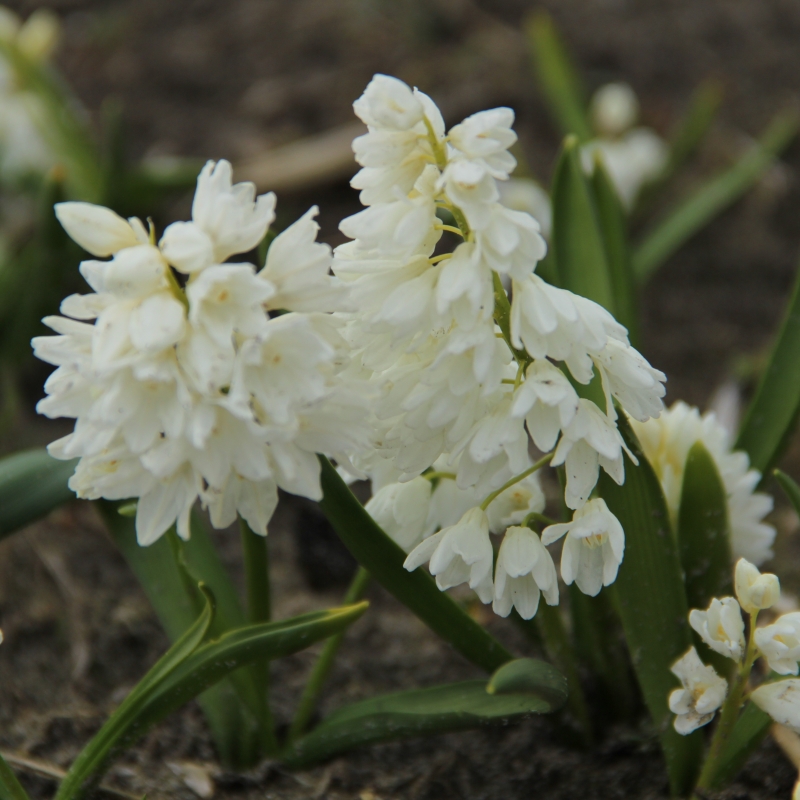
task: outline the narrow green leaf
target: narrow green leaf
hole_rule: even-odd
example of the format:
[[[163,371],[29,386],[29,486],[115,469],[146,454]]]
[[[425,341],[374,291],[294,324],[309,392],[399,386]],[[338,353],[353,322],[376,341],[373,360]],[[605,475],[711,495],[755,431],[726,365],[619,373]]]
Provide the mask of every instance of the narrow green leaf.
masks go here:
[[[564,135],[575,134],[581,141],[587,141],[592,138],[592,130],[587,117],[585,96],[579,77],[550,15],[542,10],[531,15],[526,25],[529,43],[537,77],[554,120]]]
[[[674,730],[667,702],[669,693],[679,685],[669,668],[692,644],[687,605],[676,544],[671,532],[668,512],[658,479],[646,459],[627,420],[622,416],[619,421],[620,432],[639,462],[638,467],[626,456],[624,485],[619,486],[603,471],[598,482],[599,492],[622,525],[626,539],[624,559],[613,587],[618,599],[618,606],[635,671],[647,706],[660,737],[667,763],[672,794],[679,797],[685,796],[691,788],[699,767],[702,754],[702,735],[698,731],[684,738]]]
[[[733,594],[730,537],[727,509],[727,493],[713,458],[699,439],[690,450],[685,464],[678,517],[678,539],[681,562],[685,578],[686,595],[689,607],[705,609],[712,598]]]
[[[327,459],[320,455],[323,497],[320,506],[344,543],[359,563],[385,588],[412,611],[429,627],[473,663],[491,673],[512,658],[511,654],[448,596],[439,590],[433,580],[420,569],[408,573],[403,566],[406,555],[400,547],[383,532],[361,505]]]
[[[633,270],[639,283],[647,281],[657,269],[693,236],[714,218],[738,199],[760,178],[773,162],[774,158],[784,150],[796,135],[799,122],[797,112],[787,111],[778,115],[770,124],[758,143],[732,167],[711,179],[647,232],[643,240],[633,252]]]
[[[0,754],[0,800],[30,800],[28,795],[5,760]]]
[[[800,270],[798,270],[790,299],[765,370],[746,413],[734,447],[747,453],[752,467],[764,476],[777,461],[788,445],[790,437],[795,429],[800,411],[800,370],[796,367],[800,361]]]
[[[37,448],[16,453],[0,460],[0,539],[44,516],[60,505],[76,497],[74,492],[68,488],[67,481],[74,471],[76,461],[59,461],[51,457],[46,450]]]
[[[55,796],[56,800],[73,800],[82,796],[89,787],[99,779],[106,763],[112,752],[129,730],[140,725],[139,720],[149,700],[159,687],[197,648],[208,632],[214,615],[214,599],[212,593],[200,585],[205,597],[205,608],[195,622],[184,634],[148,672],[111,716],[99,731],[82,750],[61,783]]]
[[[637,288],[631,265],[628,240],[627,219],[618,197],[601,159],[597,157],[591,183],[596,202],[597,214],[604,246],[613,296],[615,318],[627,328],[631,342],[636,347],[640,346],[639,320]]]
[[[615,315],[614,291],[598,216],[591,188],[583,172],[577,137],[571,136],[566,138],[555,170],[552,192],[553,218],[551,245],[561,286],[575,293],[594,300]]]
[[[780,470],[775,469],[773,473],[776,479],[790,501],[796,513],[800,516],[800,486],[787,474]]]
[[[770,716],[753,703],[748,702],[736,723],[719,762],[719,768],[709,781],[709,789],[721,789],[732,780],[743,767],[748,758],[756,749],[768,732],[773,722]]]
[[[175,642],[192,623],[198,613],[196,592],[187,585],[186,575],[166,535],[147,548],[137,544],[133,519],[120,516],[114,503],[98,501],[98,506],[112,537],[144,589],[169,638]],[[221,758],[227,766],[249,767],[260,758],[264,742],[258,711],[263,705],[255,684],[249,676],[237,674],[213,687],[199,698]],[[233,585],[218,556],[212,540],[204,526],[193,517],[191,539],[181,545],[180,553],[191,575],[205,583],[214,593],[217,603],[217,612],[211,634],[217,636],[225,631],[246,625],[246,620]]]
[[[290,767],[302,767],[328,758],[338,753],[363,745],[411,737],[462,730],[488,725],[506,724],[510,720],[534,714],[550,713],[563,706],[567,696],[565,679],[551,665],[524,658],[525,663],[517,667],[515,661],[501,668],[511,670],[506,675],[493,678],[488,687],[484,680],[476,680],[381,696],[352,704],[333,713],[309,734],[299,740],[282,757]],[[494,694],[489,691],[494,684]]]

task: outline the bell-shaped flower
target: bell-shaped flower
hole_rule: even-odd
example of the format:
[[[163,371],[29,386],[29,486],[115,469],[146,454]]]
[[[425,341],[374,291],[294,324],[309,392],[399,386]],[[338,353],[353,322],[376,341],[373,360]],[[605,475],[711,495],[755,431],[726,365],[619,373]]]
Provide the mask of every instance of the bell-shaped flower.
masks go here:
[[[757,628],[754,635],[756,644],[761,654],[766,658],[770,668],[781,675],[798,674],[798,660],[800,660],[800,612],[791,612],[781,616],[773,623],[763,627]]]
[[[611,512],[603,499],[598,498],[589,501],[575,511],[571,522],[552,525],[545,528],[542,534],[542,544],[550,545],[566,534],[561,561],[561,574],[567,586],[575,582],[584,594],[596,596],[603,586],[608,586],[614,582],[624,555],[625,543],[624,531],[619,521]]]
[[[269,193],[255,198],[256,186],[248,181],[232,185],[232,168],[229,161],[207,162],[199,175],[192,208],[192,222],[175,222],[166,229],[159,245],[166,259],[178,270],[185,273],[194,273],[214,264],[222,263],[233,254],[247,252],[257,246],[264,237],[270,224],[274,220],[275,194]]]
[[[750,695],[750,699],[776,722],[790,728],[800,734],[800,679],[792,678],[763,684],[754,690]]]
[[[546,359],[536,359],[528,366],[523,383],[514,392],[514,399],[511,412],[514,416],[525,416],[527,427],[536,446],[543,452],[549,452],[555,445],[559,432],[571,423],[579,407],[579,398],[572,385],[562,371]]]
[[[369,83],[361,97],[354,102],[353,107],[356,114],[365,124],[371,127],[396,131],[408,130],[423,120],[424,110],[420,100],[409,86],[397,78],[382,74],[376,74]]]
[[[456,160],[450,162],[443,173],[442,180],[447,195],[453,203],[463,211],[470,226],[475,229],[483,229],[489,223],[494,206],[499,201],[499,194],[495,180],[484,166],[477,162],[466,160]]]
[[[493,553],[489,532],[489,523],[485,512],[477,506],[466,512],[456,525],[443,529],[424,540],[409,554],[404,563],[406,570],[411,571],[428,561],[431,574],[435,576],[438,587],[443,590],[453,587],[465,582],[477,593],[482,602],[489,603],[493,595],[492,573]]]
[[[516,166],[516,159],[507,151],[517,140],[517,136],[511,127],[514,122],[514,112],[511,108],[501,107],[476,113],[451,128],[447,135],[451,145],[470,160],[480,161],[494,178],[501,180],[506,179]]]
[[[121,250],[141,244],[148,244],[147,234],[139,219],[133,218],[127,221],[108,208],[90,203],[77,201],[56,203],[55,208],[55,215],[70,237],[85,250],[97,257],[105,257],[113,255]]]
[[[539,482],[539,477],[537,473],[533,474],[507,488],[490,503],[487,512],[491,533],[500,534],[510,526],[521,524],[527,515],[533,512],[543,512],[545,505],[545,498]]]
[[[268,300],[268,308],[305,312],[343,310],[345,302],[346,290],[342,282],[329,274],[332,259],[331,246],[315,241],[320,227],[314,220],[318,213],[317,205],[313,207],[274,238],[269,247],[264,267],[258,274],[259,278],[268,282],[274,289],[274,293]]]
[[[762,574],[757,567],[741,557],[737,562],[735,568],[735,590],[738,601],[744,611],[749,614],[753,614],[760,610],[771,608],[777,603],[780,597],[780,582],[776,575],[769,573]]]
[[[377,524],[407,553],[417,546],[431,530],[427,529],[431,494],[431,482],[422,476],[407,482],[397,482],[388,484],[375,493],[365,507]]]
[[[672,672],[681,682],[684,688],[676,689],[670,693],[668,702],[670,710],[676,715],[674,722],[675,730],[682,735],[687,735],[710,722],[724,701],[728,690],[727,681],[716,673],[713,667],[703,664],[693,646],[670,668]]]
[[[689,621],[691,626],[712,650],[736,661],[740,660],[743,654],[745,646],[744,625],[739,604],[733,597],[725,597],[721,599],[713,598],[706,612],[696,609],[690,610]]]
[[[551,556],[536,533],[528,527],[509,527],[498,553],[495,574],[493,609],[500,616],[507,617],[514,606],[523,619],[531,619],[537,612],[541,592],[549,605],[557,605],[559,598],[556,570]]]
[[[507,208],[499,203],[494,203],[490,210],[489,221],[484,228],[476,232],[476,240],[480,248],[481,256],[489,270],[494,271],[502,275],[508,275],[515,280],[524,281],[533,271],[537,262],[545,257],[547,250],[547,245],[541,233],[539,224],[530,214]]]

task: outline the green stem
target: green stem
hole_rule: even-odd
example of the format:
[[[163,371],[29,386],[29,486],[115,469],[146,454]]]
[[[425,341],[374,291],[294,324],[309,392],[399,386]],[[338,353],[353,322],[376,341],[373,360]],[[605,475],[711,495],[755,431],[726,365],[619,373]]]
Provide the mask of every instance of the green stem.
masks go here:
[[[504,491],[527,477],[549,463],[553,457],[554,453],[549,453],[534,463],[531,467],[507,481],[503,486],[488,495],[481,504],[480,508],[485,511],[491,503],[495,499]]]
[[[422,477],[430,481],[445,479],[456,480],[457,476],[454,472],[440,471],[432,471],[430,472],[426,472],[422,474]]]
[[[247,616],[249,624],[256,624],[271,621],[271,603],[269,573],[269,558],[266,537],[255,533],[249,526],[245,520],[240,517],[240,529],[245,573],[247,608]],[[263,701],[264,743],[268,755],[274,753],[279,749],[269,701],[270,671],[269,659],[261,659],[253,663],[252,672]]]
[[[493,272],[494,306],[494,319],[502,333],[502,337],[513,354],[523,373],[533,360],[524,349],[519,350],[514,347],[511,340],[510,325],[511,308],[509,300],[498,273]]]
[[[328,639],[314,666],[308,681],[305,687],[296,713],[292,721],[288,735],[288,745],[293,744],[305,731],[318,703],[324,684],[333,665],[336,656],[344,638],[344,630]],[[343,601],[343,605],[351,605],[362,599],[368,585],[370,578],[369,572],[360,566],[350,585]]]
[[[723,706],[719,721],[713,737],[711,745],[700,775],[696,788],[700,790],[709,789],[719,769],[719,764],[738,718],[743,701],[745,692],[752,668],[758,654],[754,637],[758,613],[757,609],[750,617],[750,626],[747,650],[745,658],[739,669],[738,674]]]

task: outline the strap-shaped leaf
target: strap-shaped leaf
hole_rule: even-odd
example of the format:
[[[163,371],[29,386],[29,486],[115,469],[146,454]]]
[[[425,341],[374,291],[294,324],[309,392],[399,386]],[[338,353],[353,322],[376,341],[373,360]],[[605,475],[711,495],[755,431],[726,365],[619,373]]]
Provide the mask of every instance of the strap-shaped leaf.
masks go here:
[[[748,453],[751,465],[765,475],[782,454],[795,427],[800,409],[800,371],[797,367],[800,362],[800,270],[798,270],[793,290],[767,365],[742,424],[735,447]]]
[[[74,471],[76,461],[59,461],[51,457],[46,450],[37,448],[16,453],[0,460],[0,538],[10,534],[45,515],[63,503],[75,498],[75,494],[67,487],[67,481]]]
[[[28,795],[16,777],[14,773],[6,761],[0,756],[0,800],[30,800]]]
[[[734,778],[764,738],[773,722],[771,717],[752,702],[748,702],[736,723],[726,744],[715,774],[710,777],[706,788],[715,790],[722,788]]]
[[[639,282],[644,282],[687,241],[719,214],[745,193],[766,171],[775,157],[785,149],[797,133],[798,117],[794,111],[781,113],[772,121],[757,145],[730,168],[707,182],[651,229],[633,253],[633,270]]]
[[[283,760],[291,767],[306,766],[358,746],[403,738],[468,729],[490,724],[504,724],[515,718],[555,711],[563,705],[567,696],[565,679],[549,664],[525,658],[522,663],[511,662],[502,668],[507,673],[495,675],[488,685],[482,679],[386,695],[355,703],[333,713],[310,733],[299,740],[283,756]]]
[[[115,503],[99,500],[97,505],[115,542],[144,589],[169,638],[175,642],[191,624],[198,612],[196,592],[191,584],[193,579],[203,581],[213,592],[217,602],[217,611],[211,633],[217,637],[226,631],[244,626],[247,622],[234,587],[218,556],[212,540],[205,527],[195,516],[192,520],[192,535],[188,542],[181,543],[179,553],[170,546],[169,534],[146,548],[137,544],[133,519],[120,516]],[[218,684],[198,698],[207,719],[222,760],[228,766],[242,768],[252,766],[262,755],[265,740],[258,712],[263,706],[263,699],[258,695],[256,684],[245,674],[237,674]],[[192,577],[188,580],[179,558],[184,560]]]
[[[800,516],[800,486],[787,474],[780,470],[775,469],[773,474],[790,501],[796,513]]]
[[[597,214],[605,250],[613,296],[614,309],[617,320],[627,328],[631,342],[634,346],[639,347],[639,329],[637,287],[632,270],[628,241],[627,220],[619,199],[601,159],[597,158],[595,164],[591,184],[596,202]]]
[[[323,497],[320,506],[339,536],[355,558],[374,578],[436,633],[472,662],[488,672],[492,672],[513,658],[511,654],[447,595],[439,590],[433,580],[420,569],[408,573],[403,566],[406,555],[400,547],[382,531],[355,497],[327,459],[320,455]]]
[[[566,137],[554,174],[552,192],[553,219],[551,245],[557,268],[557,273],[562,287],[593,300],[615,314],[614,291],[594,197],[581,165],[578,141],[575,136]]]
[[[678,534],[679,550],[684,576],[687,600],[690,608],[706,608],[711,598],[732,594],[730,533],[727,509],[727,493],[713,458],[702,442],[698,441],[690,449],[685,465],[678,518]]]
[[[672,794],[681,798],[690,790],[697,773],[702,753],[702,735],[697,732],[686,737],[680,736],[673,728],[667,701],[669,693],[679,684],[669,668],[692,644],[687,605],[676,544],[671,531],[667,508],[659,482],[624,415],[619,421],[619,428],[628,446],[640,462],[637,467],[626,455],[624,484],[620,487],[603,471],[598,482],[599,492],[624,528],[626,541],[624,559],[613,587],[617,595],[619,610],[634,667],[647,706],[659,734],[666,758]]]
[[[556,123],[564,135],[575,134],[581,141],[587,141],[592,138],[592,132],[586,113],[585,94],[576,70],[559,35],[553,20],[546,12],[541,11],[532,15],[527,24],[527,31],[536,73],[550,111]]]
[[[63,780],[56,795],[56,800],[72,800],[82,795],[91,783],[99,780],[104,766],[114,749],[131,729],[140,725],[140,718],[150,699],[160,686],[193,652],[207,634],[214,615],[214,597],[201,583],[201,590],[205,596],[205,608],[195,622],[151,669],[130,693],[101,729],[81,752]]]

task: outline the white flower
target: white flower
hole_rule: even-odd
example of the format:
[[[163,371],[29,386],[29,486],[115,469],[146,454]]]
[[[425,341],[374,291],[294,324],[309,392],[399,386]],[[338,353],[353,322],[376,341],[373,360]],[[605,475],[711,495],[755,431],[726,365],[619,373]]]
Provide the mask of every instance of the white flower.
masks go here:
[[[489,216],[485,227],[476,232],[476,240],[480,248],[480,253],[488,269],[502,275],[506,274],[517,280],[525,280],[533,271],[537,262],[544,258],[547,250],[547,245],[540,231],[539,223],[528,213],[507,208],[499,203],[492,203],[488,210]]]
[[[381,74],[376,74],[367,86],[363,94],[353,105],[355,112],[364,123],[372,127],[398,131],[403,131],[412,128],[423,119],[424,109],[415,93],[403,82],[396,78]]]
[[[59,221],[71,238],[92,255],[100,257],[108,257],[125,248],[148,243],[147,235],[139,219],[127,221],[109,209],[86,202],[70,201],[55,204],[55,214]]]
[[[713,667],[703,664],[693,646],[670,668],[674,675],[679,678],[683,685],[683,689],[675,689],[669,696],[669,708],[676,716],[674,723],[675,730],[682,735],[687,735],[710,722],[724,701],[728,690],[727,681],[716,673]]]
[[[755,641],[762,655],[766,658],[770,668],[781,675],[798,674],[798,660],[800,660],[800,612],[791,612],[781,616],[772,624],[755,630]]]
[[[598,134],[612,138],[620,135],[634,126],[639,118],[639,104],[635,92],[627,83],[609,83],[599,88],[592,97],[590,104],[590,113],[593,125]]]
[[[379,526],[404,550],[408,553],[429,533],[427,524],[431,494],[431,482],[423,477],[418,477],[404,483],[392,483],[382,488],[370,499],[365,508]]]
[[[698,440],[702,442],[715,462],[727,494],[727,513],[731,534],[731,550],[735,558],[741,557],[758,566],[773,555],[771,547],[775,537],[775,529],[761,521],[772,510],[773,500],[769,495],[755,491],[761,477],[759,472],[750,469],[747,455],[741,451],[732,451],[728,433],[711,412],[701,416],[698,410],[679,401],[662,413],[658,419],[652,419],[644,424],[631,421],[645,454],[659,478],[673,522],[677,519],[686,460],[690,449]]]
[[[735,568],[735,590],[738,601],[745,612],[752,614],[760,610],[771,608],[777,603],[780,597],[780,582],[776,575],[768,573],[763,574],[752,564],[741,557],[737,562]]]
[[[541,592],[549,605],[558,605],[558,589],[556,572],[552,558],[536,533],[525,527],[512,527],[507,530],[498,554],[495,575],[495,590],[493,604],[493,611],[501,616],[507,617],[514,606],[522,618],[531,619],[537,611]]]
[[[506,489],[491,502],[487,510],[491,533],[500,534],[510,526],[519,525],[532,512],[543,512],[545,505],[545,498],[540,485],[538,474],[534,473]]]
[[[690,610],[689,621],[691,626],[708,646],[716,652],[722,655],[737,661],[741,659],[745,648],[744,625],[739,604],[733,597],[725,597],[721,599],[713,598],[706,612],[696,609]]]
[[[532,180],[525,178],[511,178],[498,184],[501,203],[508,208],[529,214],[538,222],[542,236],[547,240],[550,239],[552,224],[552,210],[549,195],[539,184]]]
[[[750,698],[756,705],[772,717],[775,722],[789,727],[800,734],[800,679],[787,679],[769,683],[762,684],[751,693]]]
[[[167,228],[160,242],[161,249],[169,263],[181,272],[192,273],[214,264],[223,262],[232,254],[248,252],[259,244],[274,218],[275,196],[273,192],[255,198],[255,185],[247,182],[232,185],[232,168],[229,162],[221,160],[217,162],[210,161],[204,166],[198,178],[192,209],[192,222],[176,222]]]
[[[487,167],[477,161],[463,160],[454,160],[449,163],[442,176],[442,181],[448,196],[464,213],[471,227],[482,230],[489,222],[491,212],[499,200],[499,192],[495,181]]]
[[[468,510],[456,525],[445,528],[421,542],[409,555],[403,565],[410,572],[429,560],[429,568],[440,589],[444,590],[465,582],[476,591],[482,602],[490,603],[493,593],[492,575],[493,559],[492,545],[490,541],[488,520],[484,511],[478,507]]]
[[[549,525],[542,533],[542,544],[550,545],[566,534],[561,561],[561,574],[567,586],[575,582],[584,594],[596,596],[602,587],[613,584],[624,555],[625,543],[624,531],[618,520],[609,510],[604,500],[598,498],[587,502],[574,513],[572,522]]]
[[[479,161],[494,178],[502,180],[507,178],[516,166],[516,159],[507,151],[517,140],[517,136],[511,127],[514,122],[514,111],[509,108],[496,108],[474,114],[450,130],[448,136],[450,143],[470,160]]]

